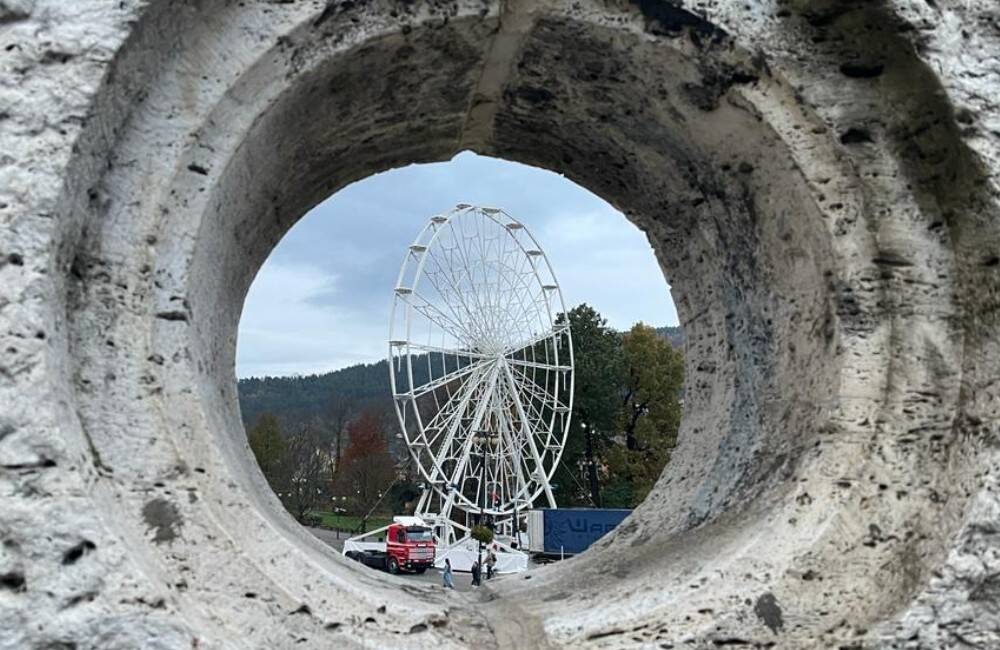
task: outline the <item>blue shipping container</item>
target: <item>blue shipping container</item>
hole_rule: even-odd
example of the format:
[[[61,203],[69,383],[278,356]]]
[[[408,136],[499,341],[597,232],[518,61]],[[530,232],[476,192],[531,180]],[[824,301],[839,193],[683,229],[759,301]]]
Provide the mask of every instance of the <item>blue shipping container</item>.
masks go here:
[[[542,509],[544,524],[544,537],[543,548],[545,553],[554,554],[574,554],[582,552],[597,540],[613,529],[630,514],[632,510],[624,509],[556,508],[558,509]]]

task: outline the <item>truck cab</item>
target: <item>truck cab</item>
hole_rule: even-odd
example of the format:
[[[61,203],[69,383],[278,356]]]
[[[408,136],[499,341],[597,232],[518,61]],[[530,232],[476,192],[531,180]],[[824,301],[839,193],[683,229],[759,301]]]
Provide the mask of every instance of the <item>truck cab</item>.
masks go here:
[[[418,525],[406,525],[398,523],[393,523],[387,528],[386,545],[386,569],[391,573],[396,573],[401,570],[422,573],[434,563],[435,553],[435,547],[433,533],[429,527]]]
[[[344,547],[344,556],[371,567],[385,570],[393,574],[401,572],[423,573],[435,563],[435,543],[432,529],[417,517],[397,516],[387,527],[373,531],[346,541]],[[385,541],[365,541],[385,532]]]

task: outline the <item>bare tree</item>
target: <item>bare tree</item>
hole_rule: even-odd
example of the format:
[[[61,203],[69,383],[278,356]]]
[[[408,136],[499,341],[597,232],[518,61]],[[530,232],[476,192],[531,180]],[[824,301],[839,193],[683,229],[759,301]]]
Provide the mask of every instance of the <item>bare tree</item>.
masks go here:
[[[323,420],[322,425],[327,432],[327,443],[330,476],[333,477],[343,456],[345,445],[345,429],[353,409],[352,400],[348,399],[343,395],[335,392],[331,394],[325,405],[322,416]]]
[[[318,505],[326,493],[327,462],[320,436],[312,427],[303,426],[298,432],[288,437],[285,442],[286,451],[283,457],[281,498],[287,510],[299,521],[304,523],[306,515]]]

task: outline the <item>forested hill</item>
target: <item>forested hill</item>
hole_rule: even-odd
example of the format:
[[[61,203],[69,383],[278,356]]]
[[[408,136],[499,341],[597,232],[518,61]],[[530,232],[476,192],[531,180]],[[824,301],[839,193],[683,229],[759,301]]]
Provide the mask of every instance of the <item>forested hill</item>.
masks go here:
[[[349,418],[366,409],[389,411],[392,407],[387,364],[384,360],[371,364],[359,364],[321,375],[252,378],[238,380],[239,399],[244,425],[251,428],[262,413],[271,413],[278,417],[284,429],[302,422],[341,420],[344,414]],[[679,347],[683,339],[680,327],[660,327],[655,330],[675,347]]]
[[[370,364],[359,364],[321,375],[251,378],[238,380],[239,400],[244,424],[250,428],[261,414],[269,412],[277,416],[283,425],[316,419],[326,419],[331,415],[331,409],[339,410],[347,406],[349,410],[356,413],[368,408],[382,409],[391,408],[389,381],[387,364],[385,360]]]
[[[655,328],[657,334],[668,340],[674,348],[679,349],[682,347],[683,339],[683,332],[680,326],[665,326],[663,327]]]

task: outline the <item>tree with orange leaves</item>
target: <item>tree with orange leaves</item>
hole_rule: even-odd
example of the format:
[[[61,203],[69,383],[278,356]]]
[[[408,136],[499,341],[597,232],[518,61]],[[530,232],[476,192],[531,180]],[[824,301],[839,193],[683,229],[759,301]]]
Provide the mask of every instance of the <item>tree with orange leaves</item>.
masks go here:
[[[345,432],[348,439],[348,443],[334,478],[334,493],[346,496],[351,514],[365,516],[375,506],[389,488],[395,476],[395,464],[388,450],[383,427],[377,414],[369,409],[347,425]]]

